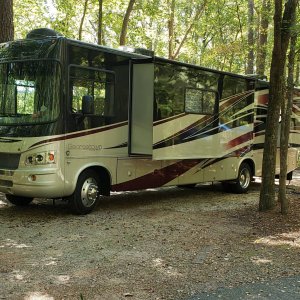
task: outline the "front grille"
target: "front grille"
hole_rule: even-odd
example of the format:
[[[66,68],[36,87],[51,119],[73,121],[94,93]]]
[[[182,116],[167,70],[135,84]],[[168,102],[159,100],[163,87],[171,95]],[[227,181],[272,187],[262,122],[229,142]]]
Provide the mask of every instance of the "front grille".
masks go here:
[[[0,153],[0,169],[12,170],[16,170],[18,168],[20,159],[20,154],[2,153]]]
[[[0,186],[3,187],[12,187],[13,186],[13,182],[8,180],[1,180],[0,178]]]

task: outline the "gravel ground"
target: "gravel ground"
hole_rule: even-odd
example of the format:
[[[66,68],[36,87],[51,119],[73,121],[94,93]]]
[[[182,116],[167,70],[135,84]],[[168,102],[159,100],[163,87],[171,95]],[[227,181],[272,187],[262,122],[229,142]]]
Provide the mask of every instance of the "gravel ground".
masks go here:
[[[4,201],[4,195],[0,195],[0,299],[26,300],[71,299],[122,299],[144,300],[153,299],[191,299],[200,293],[212,294],[220,288],[232,288],[248,284],[260,285],[277,278],[288,278],[300,275],[300,212],[299,201],[300,179],[295,179],[289,189],[289,197],[293,209],[288,217],[281,216],[276,208],[273,212],[261,213],[257,212],[260,184],[256,181],[246,195],[234,195],[223,192],[220,185],[200,185],[193,189],[174,188],[115,194],[109,198],[103,200],[94,212],[85,216],[75,216],[71,214],[66,204],[58,201],[53,205],[52,201],[39,198],[26,208],[14,207]]]
[[[253,299],[266,300],[264,299],[273,300],[293,300],[300,299],[300,275],[296,276],[290,277],[285,277],[271,280],[260,283],[244,284],[234,288],[220,288],[214,291],[207,293],[202,293],[195,295],[187,300],[217,300],[221,299],[232,300],[232,299],[239,300],[249,300]]]

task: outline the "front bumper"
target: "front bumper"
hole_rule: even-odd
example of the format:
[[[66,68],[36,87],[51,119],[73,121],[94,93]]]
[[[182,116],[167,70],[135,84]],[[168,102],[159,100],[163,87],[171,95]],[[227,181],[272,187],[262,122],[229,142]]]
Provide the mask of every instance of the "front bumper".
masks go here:
[[[39,198],[58,198],[63,197],[64,193],[64,182],[61,170],[54,168],[33,169],[20,170],[22,169],[10,170],[0,170],[0,192],[7,194],[12,194],[12,195],[28,197]]]

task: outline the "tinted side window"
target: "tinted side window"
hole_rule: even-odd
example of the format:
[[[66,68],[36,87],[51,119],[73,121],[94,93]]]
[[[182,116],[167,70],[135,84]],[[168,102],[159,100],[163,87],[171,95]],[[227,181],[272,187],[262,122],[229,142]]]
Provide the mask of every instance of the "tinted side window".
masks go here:
[[[157,105],[158,110],[156,114],[154,112],[154,120],[167,118],[184,112],[190,113],[209,114],[213,114],[217,95],[219,74],[202,70],[196,68],[168,63],[156,63],[155,68],[155,80],[154,85],[155,99],[154,108]]]
[[[68,51],[69,63],[70,64],[78,65],[88,67],[93,67],[101,69],[109,69],[114,66],[122,64],[128,62],[128,58],[108,52],[105,52],[100,49],[89,48],[84,46],[74,45],[69,45]]]
[[[248,107],[253,101],[254,93],[249,93],[249,90],[251,90],[250,83],[247,79],[237,78],[227,75],[224,76],[223,85],[222,98],[220,104],[220,120],[219,118],[220,128],[232,129],[236,127],[246,125],[253,122],[253,108]]]
[[[159,119],[164,119],[184,112],[184,92],[185,84],[183,74],[175,66],[168,64],[155,64],[155,73],[154,90],[155,100],[154,107],[157,107],[158,112],[154,116],[154,120]],[[155,117],[156,115],[159,117]]]
[[[224,78],[223,82],[223,86],[222,99],[238,94],[244,92],[248,90],[247,85],[247,81],[244,79],[231,77],[227,75]]]
[[[129,58],[123,56],[108,52],[104,49],[82,45],[70,43],[68,47],[69,77],[69,111],[80,113],[81,108],[82,96],[86,95],[93,96],[95,111],[94,117],[90,116],[85,117],[85,129],[87,128],[120,122],[128,120],[129,77]],[[70,131],[74,130],[74,120],[78,123],[71,115],[68,124]],[[83,129],[76,124],[77,131]],[[93,122],[87,122],[90,117]]]
[[[82,106],[82,98],[87,95],[92,97],[94,101],[94,114],[100,116],[113,116],[114,92],[114,74],[98,70],[76,67],[70,67],[70,83],[71,87],[72,107],[72,113],[80,113]]]

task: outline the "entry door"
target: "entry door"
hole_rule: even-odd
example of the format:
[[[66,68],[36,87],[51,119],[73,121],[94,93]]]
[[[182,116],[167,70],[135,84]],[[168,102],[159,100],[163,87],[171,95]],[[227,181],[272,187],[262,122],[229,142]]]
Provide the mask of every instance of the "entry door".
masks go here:
[[[129,154],[134,155],[152,155],[153,133],[153,108],[154,86],[154,64],[136,61],[132,61],[131,91],[130,130],[129,141],[130,139],[129,148]]]

